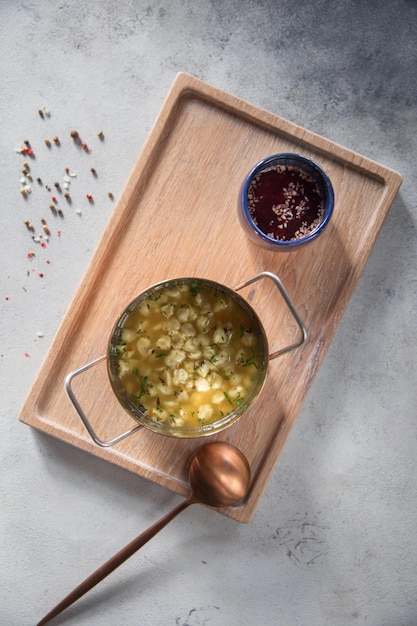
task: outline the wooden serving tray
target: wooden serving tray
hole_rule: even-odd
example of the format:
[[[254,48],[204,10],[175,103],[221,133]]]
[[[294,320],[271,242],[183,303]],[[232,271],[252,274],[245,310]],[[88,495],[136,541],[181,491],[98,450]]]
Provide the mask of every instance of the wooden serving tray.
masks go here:
[[[102,237],[20,413],[21,421],[181,494],[188,494],[188,465],[195,450],[211,439],[230,442],[245,452],[253,471],[250,494],[241,506],[225,508],[221,512],[241,522],[250,522],[293,424],[327,350],[402,180],[401,175],[334,143],[181,72],[177,76],[153,128],[130,175]],[[309,333],[305,345],[271,362],[264,387],[255,404],[233,426],[214,436],[192,440],[173,439],[141,429],[111,448],[101,448],[92,441],[63,388],[66,374],[105,352],[112,328],[122,310],[136,295],[160,280],[188,276],[209,278],[232,287],[265,270],[279,275]],[[266,156],[285,151],[302,153],[316,160],[328,174],[334,186],[336,201],[332,221],[323,235],[305,248],[289,253],[271,253],[248,241],[239,224],[236,209],[238,191],[245,175],[256,162]],[[136,425],[113,398],[104,361],[76,378],[73,388],[83,409],[100,438],[109,439]],[[267,280],[254,283],[246,294],[263,322],[273,351],[294,341],[297,330],[286,305]]]

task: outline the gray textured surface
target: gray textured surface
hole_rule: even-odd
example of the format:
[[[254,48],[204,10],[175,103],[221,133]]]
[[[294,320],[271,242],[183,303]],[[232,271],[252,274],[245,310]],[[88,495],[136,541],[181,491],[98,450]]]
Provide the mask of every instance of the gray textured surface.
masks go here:
[[[1,0],[0,5],[0,78],[2,205],[0,371],[2,394],[0,443],[2,504],[0,510],[0,625],[30,626],[101,562],[177,502],[179,498],[158,487],[31,430],[17,421],[18,412],[113,207],[106,190],[118,196],[177,71],[186,71],[403,173],[404,181],[316,382],[300,415],[252,522],[244,526],[197,506],[188,511],[106,581],[54,622],[82,626],[251,626],[255,624],[302,626],[365,624],[369,626],[413,626],[417,625],[416,437],[417,190],[414,159],[417,152],[417,3],[412,0],[325,1],[273,0],[103,1]],[[14,151],[26,136],[39,145],[48,134],[66,136],[74,126],[92,142],[100,183],[94,188],[95,206],[83,206],[81,216],[68,212],[60,239],[52,238],[46,254],[40,251],[31,265],[26,257],[29,246],[23,218],[40,219],[43,208],[37,189],[26,205],[19,194],[20,158]],[[64,146],[37,162],[47,172],[67,166],[68,152]],[[78,177],[79,206],[92,181]],[[83,154],[76,154],[68,165],[84,172]],[[41,121],[37,112],[44,105],[51,110],[51,118]],[[102,128],[107,136],[104,144],[97,144],[96,133]]]

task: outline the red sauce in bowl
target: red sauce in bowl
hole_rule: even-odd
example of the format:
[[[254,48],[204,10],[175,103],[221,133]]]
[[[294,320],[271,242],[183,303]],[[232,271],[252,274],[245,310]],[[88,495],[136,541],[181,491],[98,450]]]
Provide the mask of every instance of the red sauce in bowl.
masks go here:
[[[300,239],[316,229],[322,221],[324,214],[324,198],[315,180],[302,170],[291,165],[277,165],[264,170],[255,175],[248,188],[248,206],[249,212],[254,222],[261,231],[273,239],[288,241]]]

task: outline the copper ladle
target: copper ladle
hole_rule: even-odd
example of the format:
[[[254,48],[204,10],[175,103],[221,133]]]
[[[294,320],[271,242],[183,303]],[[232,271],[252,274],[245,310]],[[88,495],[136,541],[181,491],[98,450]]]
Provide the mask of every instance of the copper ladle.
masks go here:
[[[245,455],[231,444],[216,442],[207,444],[200,449],[193,458],[189,470],[189,480],[191,488],[191,493],[188,499],[182,502],[123,548],[88,577],[51,610],[36,626],[41,626],[47,623],[67,608],[111,573],[151,539],[181,512],[192,504],[198,503],[214,507],[224,507],[238,504],[246,495],[249,487],[250,479],[250,467]]]

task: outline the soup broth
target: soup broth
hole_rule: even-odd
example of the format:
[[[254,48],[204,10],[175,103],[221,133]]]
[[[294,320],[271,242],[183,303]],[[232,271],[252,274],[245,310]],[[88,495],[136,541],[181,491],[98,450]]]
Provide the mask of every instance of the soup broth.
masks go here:
[[[139,301],[130,311],[117,331],[117,342],[112,344],[110,357],[115,367],[120,384],[130,403],[154,421],[166,423],[171,428],[194,429],[219,421],[240,407],[247,406],[256,394],[263,379],[266,365],[265,341],[259,322],[249,307],[245,307],[218,286],[197,281],[184,283],[176,281],[164,285]]]

